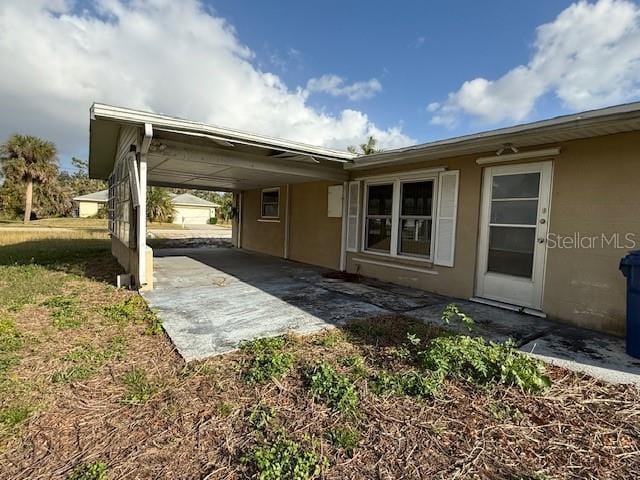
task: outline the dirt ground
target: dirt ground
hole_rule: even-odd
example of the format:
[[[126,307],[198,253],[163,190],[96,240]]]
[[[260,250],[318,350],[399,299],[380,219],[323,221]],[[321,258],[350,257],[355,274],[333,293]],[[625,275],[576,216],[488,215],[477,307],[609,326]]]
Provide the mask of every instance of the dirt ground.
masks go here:
[[[371,378],[383,372],[402,372],[409,368],[401,353],[410,332],[425,340],[441,334],[439,330],[398,317],[378,318],[312,336],[286,338],[282,351],[291,362],[282,376],[259,383],[247,382],[247,370],[256,354],[244,349],[186,366],[137,294],[112,288],[105,280],[118,268],[98,246],[71,257],[42,254],[20,266],[13,263],[19,250],[0,246],[0,360],[0,478],[23,479],[66,478],[83,465],[103,463],[109,478],[237,479],[255,477],[258,467],[249,455],[257,447],[285,437],[318,458],[318,477],[329,479],[518,478],[522,479],[571,478],[624,479],[640,477],[640,393],[636,387],[608,385],[558,368],[547,367],[552,387],[539,393],[527,393],[517,387],[503,384],[481,384],[448,377],[434,397],[374,394]],[[322,360],[350,379],[357,395],[357,409],[342,412],[310,392],[308,371]],[[336,440],[338,432],[347,429],[351,437]],[[269,412],[262,423],[256,421],[256,412]]]

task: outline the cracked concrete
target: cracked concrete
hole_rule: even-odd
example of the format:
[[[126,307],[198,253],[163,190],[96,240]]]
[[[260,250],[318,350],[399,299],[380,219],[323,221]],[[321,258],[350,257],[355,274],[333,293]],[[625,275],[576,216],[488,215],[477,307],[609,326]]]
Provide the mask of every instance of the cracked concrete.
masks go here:
[[[514,340],[521,350],[540,357],[546,361],[612,382],[640,384],[640,361],[625,354],[625,339],[558,323],[528,315],[369,279],[354,283],[322,276],[329,270],[232,248],[180,248],[156,250],[154,262],[155,290],[143,294],[162,318],[164,327],[181,355],[188,361],[223,353],[235,349],[242,340],[277,335],[292,331],[305,333],[342,325],[350,319],[365,318],[386,314],[401,314],[422,321],[442,325],[441,312],[448,303],[454,303],[476,321],[471,332],[462,325],[448,326],[461,333],[480,336],[495,341]]]

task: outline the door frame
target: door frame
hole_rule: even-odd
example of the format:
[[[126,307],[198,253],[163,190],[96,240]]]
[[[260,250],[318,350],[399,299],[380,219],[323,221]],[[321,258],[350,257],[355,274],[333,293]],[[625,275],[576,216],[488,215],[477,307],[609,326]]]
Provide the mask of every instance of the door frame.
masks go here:
[[[549,232],[555,163],[552,159],[546,161],[496,165],[483,167],[481,183],[481,196],[479,218],[476,269],[474,291],[475,297],[517,306],[521,309],[530,309],[542,312],[547,265],[548,244],[547,237]],[[514,303],[513,299],[484,293],[484,283],[488,260],[489,229],[488,224],[490,214],[492,189],[491,179],[495,173],[503,171],[515,174],[536,171],[541,172],[538,208],[536,220],[536,242],[541,236],[539,220],[542,214],[547,222],[543,228],[545,249],[534,248],[532,280],[496,273],[491,274],[495,276],[508,278],[512,281],[521,283],[532,282],[534,278],[539,278],[539,285],[535,290],[531,303]],[[543,199],[544,193],[541,187],[548,182],[547,199]],[[541,210],[546,208],[546,214]]]

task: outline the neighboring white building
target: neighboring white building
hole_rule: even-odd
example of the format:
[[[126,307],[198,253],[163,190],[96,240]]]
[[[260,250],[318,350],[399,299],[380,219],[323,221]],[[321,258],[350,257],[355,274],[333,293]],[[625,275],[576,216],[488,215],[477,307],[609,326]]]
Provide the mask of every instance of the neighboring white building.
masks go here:
[[[193,195],[187,193],[179,195],[171,194],[172,199],[175,209],[173,224],[196,225],[208,224],[210,219],[215,217],[215,209],[218,205]]]
[[[84,218],[96,216],[100,206],[106,204],[108,200],[108,189],[80,196],[73,198],[74,204],[74,216]]]
[[[173,223],[183,225],[201,225],[208,224],[211,218],[215,218],[215,210],[219,205],[190,194],[186,193],[181,195],[170,194],[175,208]],[[104,190],[73,198],[75,205],[75,216],[83,218],[91,217],[96,215],[101,205],[107,204],[108,198],[108,190]]]

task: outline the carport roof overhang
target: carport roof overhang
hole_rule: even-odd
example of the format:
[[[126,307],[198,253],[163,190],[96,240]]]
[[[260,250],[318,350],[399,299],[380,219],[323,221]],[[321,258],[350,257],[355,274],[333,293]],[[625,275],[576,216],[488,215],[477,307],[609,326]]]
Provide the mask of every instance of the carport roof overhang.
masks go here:
[[[123,127],[137,127],[141,137],[145,131],[153,133],[146,153],[147,169],[147,181],[149,185],[225,191],[234,191],[321,180],[341,182],[349,178],[343,164],[350,163],[355,155],[350,153],[223,128],[164,115],[95,103],[91,106],[89,172],[92,178],[107,179],[113,169]]]

